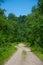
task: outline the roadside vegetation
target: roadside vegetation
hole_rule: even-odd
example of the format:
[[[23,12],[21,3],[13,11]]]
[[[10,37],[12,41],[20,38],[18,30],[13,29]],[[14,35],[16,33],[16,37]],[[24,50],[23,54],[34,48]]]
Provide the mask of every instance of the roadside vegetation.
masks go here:
[[[24,61],[27,55],[27,53],[24,49],[22,52],[22,58]]]
[[[0,65],[4,65],[4,62],[8,60],[13,53],[17,51],[17,48],[15,48],[15,45],[18,45],[14,43],[9,43],[9,45],[2,47],[0,47]]]
[[[18,17],[13,14],[14,13],[9,13],[8,18],[5,14],[6,10],[5,9],[1,9],[0,7],[0,65],[3,64],[4,58],[6,61],[6,57],[7,59],[11,54],[12,56],[13,51],[14,53],[16,49],[14,46],[16,46],[12,44],[14,43],[17,42],[15,43],[20,42],[29,42],[25,44],[27,45],[25,46],[31,47],[33,52],[35,52],[36,55],[42,60],[43,60],[43,0],[38,0],[37,6],[33,6],[32,8],[32,12],[26,16],[27,15],[20,16]],[[0,0],[0,4],[1,3],[5,0]]]
[[[43,63],[43,48],[37,47],[39,46],[33,46],[35,47],[31,47],[31,51],[35,53],[38,58],[40,58],[40,59]]]

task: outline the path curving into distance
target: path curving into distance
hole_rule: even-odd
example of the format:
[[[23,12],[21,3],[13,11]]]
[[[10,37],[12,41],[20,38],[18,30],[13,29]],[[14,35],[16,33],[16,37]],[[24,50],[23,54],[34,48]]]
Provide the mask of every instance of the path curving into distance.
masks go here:
[[[14,52],[13,56],[3,65],[43,65],[43,64],[40,60],[36,55],[32,53],[30,49],[26,47],[21,43],[17,46],[18,50],[15,54]],[[26,56],[25,60],[23,60],[22,55],[22,51],[25,50],[26,52]]]

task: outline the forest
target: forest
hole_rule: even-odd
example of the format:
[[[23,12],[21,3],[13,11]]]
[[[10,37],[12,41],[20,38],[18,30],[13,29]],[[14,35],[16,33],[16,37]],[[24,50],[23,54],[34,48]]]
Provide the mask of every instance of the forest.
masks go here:
[[[15,14],[12,13],[9,13],[9,15],[7,16],[5,15],[6,10],[5,9],[2,9],[0,8],[0,56],[1,57],[0,60],[1,61],[0,64],[2,64],[2,59],[5,59],[5,58],[2,58],[3,57],[3,53],[5,53],[7,47],[7,52],[9,48],[11,48],[12,45],[13,43],[23,42],[26,43],[27,46],[29,47],[30,46],[32,49],[33,53],[35,50],[38,51],[40,54],[42,54],[41,56],[42,57],[43,54],[43,0],[38,0],[37,6],[36,5],[32,7],[31,13],[26,16],[26,15],[23,15],[23,16],[20,15],[18,18]],[[0,6],[2,5],[2,1],[4,3],[4,0],[0,0],[0,4],[1,4]],[[14,51],[12,51],[13,53]],[[37,53],[36,53],[37,54]],[[1,56],[2,56],[2,57]],[[42,60],[43,60],[43,59]]]

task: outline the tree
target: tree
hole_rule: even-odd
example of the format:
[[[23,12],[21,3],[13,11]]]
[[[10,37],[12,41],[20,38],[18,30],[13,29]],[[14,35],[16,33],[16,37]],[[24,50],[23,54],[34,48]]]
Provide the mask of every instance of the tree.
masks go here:
[[[8,16],[8,20],[12,20],[13,21],[17,20],[17,17],[12,13],[11,12]]]
[[[38,9],[41,14],[43,14],[43,0],[38,0]]]
[[[37,9],[34,5],[32,8],[32,13],[34,13],[38,10]]]
[[[1,9],[0,7],[0,16],[5,16],[6,9],[5,11],[5,9]]]

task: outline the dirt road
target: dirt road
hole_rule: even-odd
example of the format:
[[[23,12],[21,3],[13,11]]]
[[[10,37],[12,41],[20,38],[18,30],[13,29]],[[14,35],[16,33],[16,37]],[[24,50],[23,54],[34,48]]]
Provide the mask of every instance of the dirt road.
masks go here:
[[[31,50],[25,47],[24,46],[23,44],[19,44],[17,48],[18,48],[18,51],[14,54],[13,55],[4,65],[43,65],[43,63],[38,59],[40,58],[36,58],[38,57],[34,55],[31,51]],[[24,61],[23,59],[22,56],[22,51],[25,50],[27,54],[26,53],[26,57]]]

